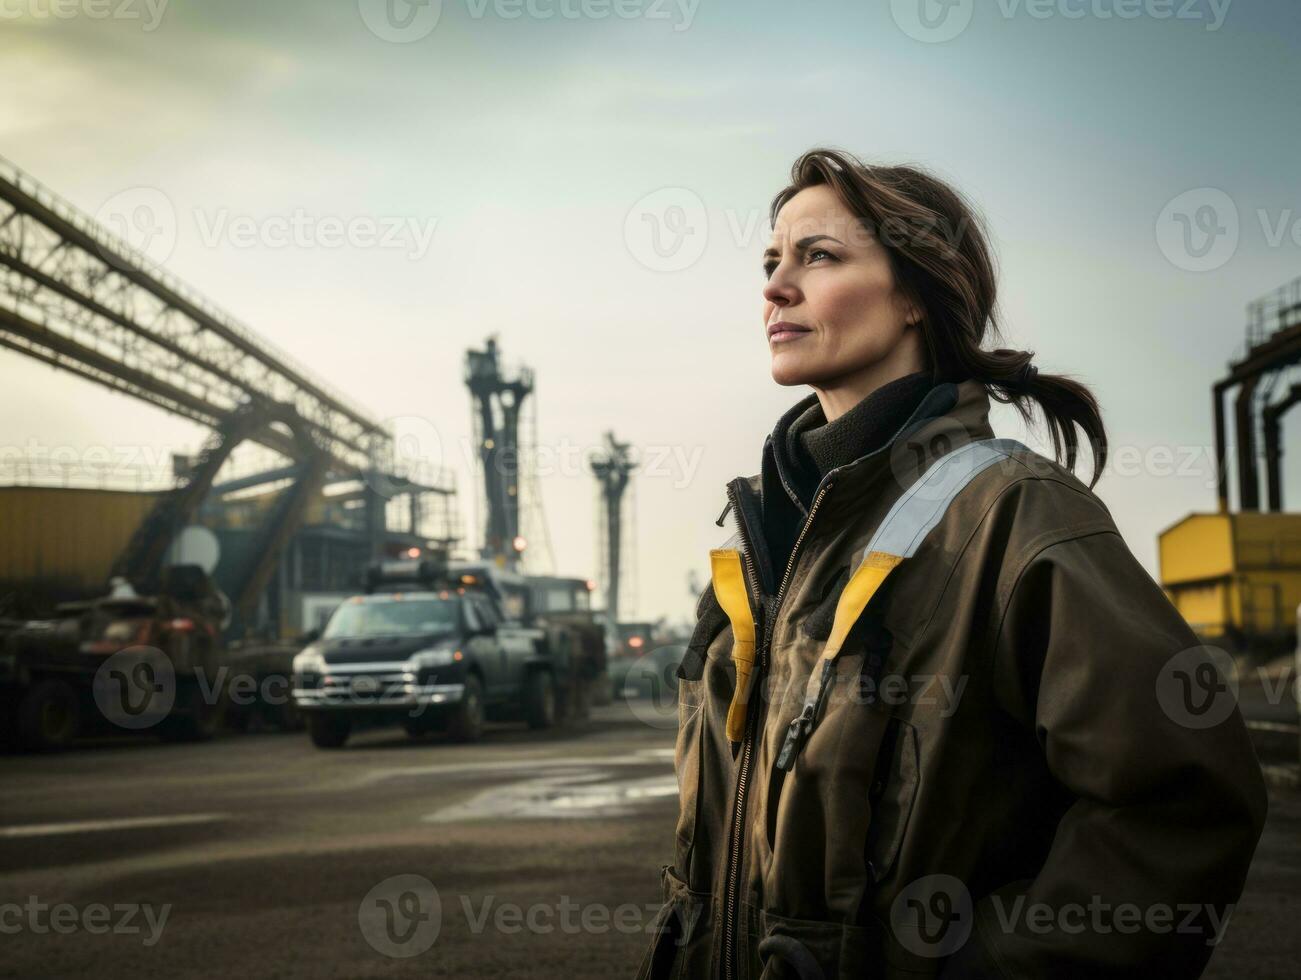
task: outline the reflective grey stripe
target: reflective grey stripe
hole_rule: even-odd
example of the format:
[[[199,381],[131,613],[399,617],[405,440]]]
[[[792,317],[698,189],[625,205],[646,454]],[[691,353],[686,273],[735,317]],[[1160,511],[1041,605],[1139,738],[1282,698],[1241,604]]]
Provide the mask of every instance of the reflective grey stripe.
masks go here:
[[[990,466],[1017,451],[1030,451],[1023,444],[1011,439],[992,439],[973,442],[952,451],[939,459],[896,501],[869,542],[864,557],[874,551],[887,553],[905,558],[911,557],[927,534],[938,524],[950,504],[975,476]]]

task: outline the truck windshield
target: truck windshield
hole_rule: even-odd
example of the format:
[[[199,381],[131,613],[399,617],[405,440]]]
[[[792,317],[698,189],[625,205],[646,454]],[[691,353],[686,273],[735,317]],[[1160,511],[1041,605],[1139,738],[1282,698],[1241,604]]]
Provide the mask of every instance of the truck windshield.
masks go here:
[[[457,622],[457,600],[434,598],[346,602],[337,609],[324,631],[323,638],[348,638],[417,633],[449,632],[455,629]]]

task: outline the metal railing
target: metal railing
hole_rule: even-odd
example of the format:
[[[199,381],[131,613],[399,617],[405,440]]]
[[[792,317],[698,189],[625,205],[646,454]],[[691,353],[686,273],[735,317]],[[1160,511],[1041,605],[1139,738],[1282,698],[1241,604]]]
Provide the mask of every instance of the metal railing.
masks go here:
[[[282,348],[260,335],[225,311],[209,298],[175,276],[123,239],[107,230],[102,224],[67,201],[5,157],[0,154],[0,177],[96,242],[104,251],[102,255],[123,259],[192,305],[251,348],[259,352],[265,360],[277,362],[291,370],[340,406],[355,418],[371,420],[370,414],[332,388],[321,378]],[[379,429],[378,423],[371,421],[371,428]]]
[[[1275,334],[1301,323],[1301,276],[1251,302],[1247,307],[1246,348],[1248,353],[1266,342]]]
[[[82,459],[67,461],[24,457],[20,458],[0,458],[0,486],[107,490],[141,492],[160,492],[171,490],[175,485],[170,466],[144,466]]]

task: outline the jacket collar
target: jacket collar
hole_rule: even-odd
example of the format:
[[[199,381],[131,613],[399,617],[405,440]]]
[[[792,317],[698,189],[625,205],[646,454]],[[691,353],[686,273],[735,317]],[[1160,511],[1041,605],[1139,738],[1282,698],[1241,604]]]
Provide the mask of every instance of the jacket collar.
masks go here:
[[[911,416],[888,442],[878,450],[827,473],[819,489],[834,481],[823,506],[831,512],[845,505],[853,506],[865,495],[887,494],[892,500],[918,479],[938,458],[970,442],[994,437],[988,421],[990,402],[984,383],[968,379],[958,383],[944,381],[928,393]]]
[[[861,506],[862,497],[887,493],[892,501],[939,457],[971,441],[994,437],[988,422],[989,398],[983,383],[969,379],[958,383],[943,382],[933,387],[891,438],[880,448],[824,474],[813,499],[825,494],[820,516],[827,519]],[[788,483],[789,474],[783,474],[770,435],[765,438],[761,473],[730,481],[742,510],[736,516],[745,537],[752,543],[766,592],[785,563],[807,515],[802,502]],[[817,394],[813,393],[798,402],[782,416],[774,432],[781,430],[811,405]],[[722,526],[727,510],[717,521]]]

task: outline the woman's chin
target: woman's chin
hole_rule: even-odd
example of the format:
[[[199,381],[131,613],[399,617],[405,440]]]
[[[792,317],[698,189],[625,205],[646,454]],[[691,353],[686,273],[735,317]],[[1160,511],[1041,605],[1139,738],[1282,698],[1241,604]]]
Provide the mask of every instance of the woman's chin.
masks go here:
[[[784,386],[794,386],[808,383],[810,372],[807,365],[801,363],[802,359],[789,353],[779,352],[773,354],[771,364],[771,374],[775,383]]]

